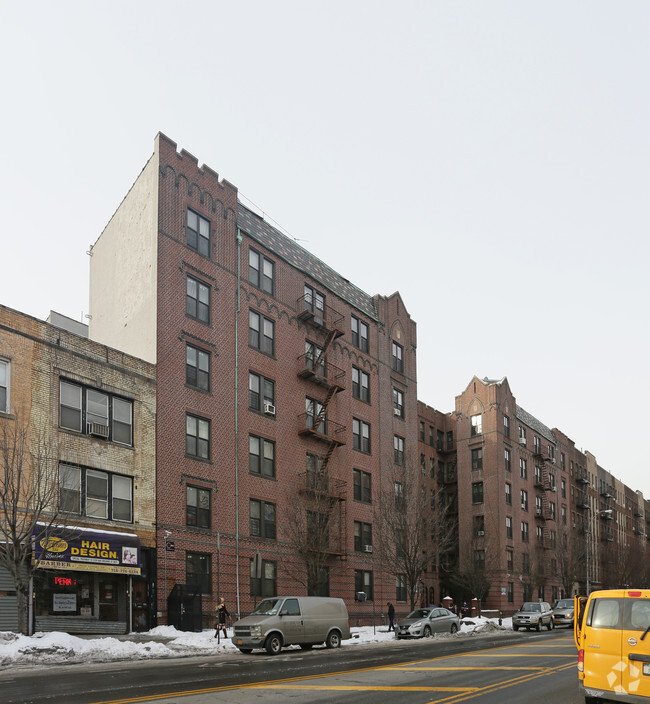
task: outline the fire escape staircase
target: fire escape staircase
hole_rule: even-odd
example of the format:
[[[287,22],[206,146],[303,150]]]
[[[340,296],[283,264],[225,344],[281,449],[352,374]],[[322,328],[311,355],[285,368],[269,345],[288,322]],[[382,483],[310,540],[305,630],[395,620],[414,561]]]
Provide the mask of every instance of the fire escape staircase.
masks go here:
[[[345,444],[343,437],[346,427],[328,418],[328,409],[335,395],[344,390],[343,381],[346,372],[328,361],[327,357],[334,341],[343,334],[342,323],[345,317],[327,305],[317,305],[312,297],[305,295],[298,300],[298,318],[310,325],[324,338],[315,355],[307,353],[298,357],[299,365],[298,376],[328,391],[324,400],[318,400],[318,412],[312,414],[306,413],[302,415],[303,421],[298,435],[310,437],[327,445],[326,453],[318,458],[320,462],[318,471],[307,471],[301,478],[301,492],[310,495],[316,504],[321,502],[338,520],[338,528],[330,538],[331,542],[328,554],[343,559],[347,558],[346,511],[346,482],[330,475],[329,469],[330,459],[337,448]]]

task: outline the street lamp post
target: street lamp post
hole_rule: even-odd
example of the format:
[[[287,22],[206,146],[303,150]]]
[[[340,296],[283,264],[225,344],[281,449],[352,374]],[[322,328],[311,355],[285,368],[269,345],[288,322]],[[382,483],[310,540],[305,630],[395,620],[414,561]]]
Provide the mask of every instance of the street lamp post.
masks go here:
[[[590,564],[591,542],[590,538],[591,536],[591,526],[588,524],[586,531],[587,554],[586,555],[586,596],[589,596],[590,590]],[[613,509],[606,509],[604,510],[600,510],[594,513],[596,518],[601,515],[613,514]],[[590,513],[591,509],[589,509]]]

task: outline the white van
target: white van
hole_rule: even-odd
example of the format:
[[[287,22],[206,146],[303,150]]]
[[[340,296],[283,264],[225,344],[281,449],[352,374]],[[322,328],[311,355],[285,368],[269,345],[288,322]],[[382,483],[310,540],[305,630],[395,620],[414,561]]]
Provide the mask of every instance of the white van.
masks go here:
[[[232,641],[242,653],[249,653],[256,648],[264,648],[270,654],[274,655],[279,653],[282,647],[296,644],[305,649],[309,649],[314,645],[325,643],[328,648],[339,648],[342,639],[350,639],[350,629],[347,609],[342,599],[336,598],[297,596],[277,597],[265,598],[251,614],[235,623]]]

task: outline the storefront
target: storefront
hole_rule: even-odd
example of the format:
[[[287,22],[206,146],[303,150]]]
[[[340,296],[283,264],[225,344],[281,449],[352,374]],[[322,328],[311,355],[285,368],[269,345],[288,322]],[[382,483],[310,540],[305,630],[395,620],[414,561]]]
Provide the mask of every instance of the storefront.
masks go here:
[[[146,583],[142,576],[142,552],[138,535],[129,533],[106,532],[74,527],[57,528],[56,533],[34,538],[33,555],[35,566],[33,596],[34,630],[39,631],[59,630],[74,633],[128,633],[141,624],[136,622],[143,618],[137,606],[141,603],[140,592],[146,591]]]

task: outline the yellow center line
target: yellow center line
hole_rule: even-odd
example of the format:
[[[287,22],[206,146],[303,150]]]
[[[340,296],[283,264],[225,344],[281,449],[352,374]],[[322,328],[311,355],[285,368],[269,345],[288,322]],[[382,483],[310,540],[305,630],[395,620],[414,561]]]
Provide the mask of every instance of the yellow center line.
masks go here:
[[[477,691],[477,687],[441,687],[405,686],[384,686],[362,685],[323,685],[289,684],[278,684],[268,685],[262,684],[260,685],[249,685],[249,689],[281,690],[292,691],[296,690],[315,691],[376,691],[399,692],[440,692],[469,693]]]
[[[393,667],[383,667],[382,671],[392,670],[395,671],[403,671],[407,672],[414,671],[491,671],[499,670],[508,671],[542,671],[548,669],[547,667],[538,667],[532,666],[526,667],[504,666],[476,667],[469,666],[465,667],[452,666],[430,667],[404,667],[397,666]]]
[[[566,665],[562,665],[545,669],[541,672],[533,673],[483,687],[478,689],[474,692],[458,694],[444,699],[438,699],[428,703],[431,704],[450,704],[469,700],[481,695],[494,692],[539,678],[575,667],[574,663]]]

